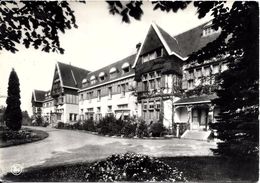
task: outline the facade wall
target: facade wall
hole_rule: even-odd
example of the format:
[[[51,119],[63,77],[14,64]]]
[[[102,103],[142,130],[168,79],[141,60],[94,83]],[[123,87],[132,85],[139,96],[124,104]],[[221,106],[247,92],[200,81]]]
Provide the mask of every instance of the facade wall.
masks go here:
[[[79,104],[79,111],[80,119],[86,119],[91,118],[95,120],[98,120],[108,114],[113,114],[117,117],[121,115],[127,117],[127,116],[132,117],[137,117],[137,110],[138,110],[136,97],[131,89],[130,89],[134,82],[133,78],[126,78],[128,79],[121,80],[117,82],[106,85],[102,85],[98,87],[92,89],[79,92],[80,99]],[[122,87],[121,89],[117,88],[123,84],[127,84],[128,86],[125,91],[122,91]]]
[[[64,110],[64,112],[63,119],[65,123],[74,122],[76,122],[78,119],[79,105],[77,104],[64,104],[63,108]]]

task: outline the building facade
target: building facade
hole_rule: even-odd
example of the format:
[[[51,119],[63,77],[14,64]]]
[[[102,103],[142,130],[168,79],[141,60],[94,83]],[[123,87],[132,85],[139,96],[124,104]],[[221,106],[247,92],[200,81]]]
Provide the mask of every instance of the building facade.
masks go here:
[[[135,55],[132,55],[121,60],[103,68],[93,72],[90,72],[87,77],[82,80],[82,89],[79,90],[79,112],[81,120],[88,119],[92,119],[98,121],[103,117],[107,115],[113,115],[117,118],[126,119],[132,117],[137,117],[138,113],[137,102],[136,97],[134,91],[135,85],[134,77],[135,73],[132,67],[135,59]]]
[[[142,43],[137,45],[137,53],[127,57],[103,68],[92,72],[69,65],[58,62],[55,68],[53,81],[51,90],[46,95],[43,104],[44,114],[52,116],[53,121],[72,122],[79,120],[83,120],[90,119],[98,121],[104,116],[113,114],[117,118],[126,119],[131,117],[144,119],[148,123],[159,122],[163,123],[166,128],[171,129],[175,128],[177,124],[186,126],[186,129],[195,130],[208,130],[208,124],[215,121],[219,111],[217,107],[212,105],[211,100],[215,98],[214,90],[219,87],[215,79],[216,76],[227,69],[227,64],[224,56],[204,61],[192,60],[187,61],[190,55],[196,52],[217,38],[220,35],[221,29],[215,30],[211,28],[211,22],[208,22],[173,37],[156,24],[152,23]]]

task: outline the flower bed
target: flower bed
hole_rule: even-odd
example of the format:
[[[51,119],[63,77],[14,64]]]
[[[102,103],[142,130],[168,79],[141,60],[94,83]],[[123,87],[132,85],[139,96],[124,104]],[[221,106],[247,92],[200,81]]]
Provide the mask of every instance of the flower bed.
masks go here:
[[[0,147],[5,147],[22,144],[28,143],[44,139],[44,138],[48,137],[48,133],[44,132],[44,131],[28,129],[29,128],[22,128],[21,130],[17,131],[13,131],[7,128],[8,127],[1,126],[0,129]]]
[[[190,157],[164,157],[158,158],[159,161],[164,163],[170,166],[174,170],[178,169],[179,171],[183,172],[182,176],[189,182],[257,182],[259,178],[259,160],[234,160],[234,159],[212,156],[194,156]],[[89,179],[90,173],[89,169],[94,166],[97,167],[101,167],[100,163],[101,161],[92,163],[86,162],[64,164],[55,166],[47,167],[42,166],[32,167],[27,169],[18,176],[9,173],[3,177],[3,180],[14,182],[85,182]],[[114,155],[115,158],[119,155]],[[156,159],[151,160],[156,162]],[[107,161],[107,159],[102,161]],[[145,157],[140,155],[138,156]],[[145,162],[144,160],[141,162]],[[99,180],[95,180],[96,182]]]
[[[172,181],[170,182],[179,181],[185,181],[185,179],[181,172],[176,169],[178,168],[172,168],[168,165],[154,158],[148,156],[132,153],[128,153],[124,154],[116,154],[111,156],[104,160],[98,162],[88,168],[86,172],[86,181],[106,181],[104,182],[111,181]]]

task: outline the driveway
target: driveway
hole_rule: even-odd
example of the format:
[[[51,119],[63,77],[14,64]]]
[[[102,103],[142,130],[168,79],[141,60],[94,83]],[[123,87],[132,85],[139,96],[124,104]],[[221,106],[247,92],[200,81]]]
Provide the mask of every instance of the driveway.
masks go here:
[[[45,131],[49,133],[49,137],[43,140],[33,143],[4,148],[0,148],[0,176],[10,171],[11,166],[14,164],[19,164],[26,168],[37,165],[40,166],[50,166],[59,164],[79,162],[92,161],[104,158],[114,153],[134,152],[149,155],[156,157],[167,156],[211,156],[212,154],[210,148],[216,148],[216,143],[212,142],[178,139],[157,140],[147,139],[126,139],[107,137],[93,135],[86,132],[67,130],[62,130],[50,128],[34,127],[33,128]]]

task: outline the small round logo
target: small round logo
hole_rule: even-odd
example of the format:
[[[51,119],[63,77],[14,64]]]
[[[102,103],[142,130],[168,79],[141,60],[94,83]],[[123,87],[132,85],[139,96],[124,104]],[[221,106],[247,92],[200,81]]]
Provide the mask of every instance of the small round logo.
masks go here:
[[[23,169],[22,165],[19,164],[15,164],[11,166],[11,173],[14,175],[20,175],[21,174]]]

